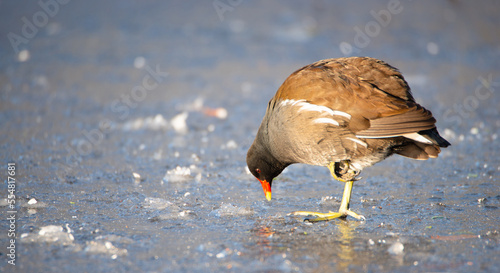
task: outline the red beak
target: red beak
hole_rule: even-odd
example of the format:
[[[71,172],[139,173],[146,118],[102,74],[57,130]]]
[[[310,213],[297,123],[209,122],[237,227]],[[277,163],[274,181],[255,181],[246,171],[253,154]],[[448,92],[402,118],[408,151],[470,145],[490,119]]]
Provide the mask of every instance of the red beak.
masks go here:
[[[259,180],[261,183],[267,200],[270,201],[271,199],[271,187],[270,183],[265,180]]]

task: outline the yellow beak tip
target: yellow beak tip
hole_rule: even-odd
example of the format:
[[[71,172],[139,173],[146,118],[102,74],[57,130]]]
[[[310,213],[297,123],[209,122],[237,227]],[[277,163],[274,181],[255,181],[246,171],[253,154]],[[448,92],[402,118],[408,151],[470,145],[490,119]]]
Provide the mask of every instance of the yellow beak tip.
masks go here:
[[[265,195],[266,195],[266,199],[269,201],[271,201],[271,192],[266,192]]]

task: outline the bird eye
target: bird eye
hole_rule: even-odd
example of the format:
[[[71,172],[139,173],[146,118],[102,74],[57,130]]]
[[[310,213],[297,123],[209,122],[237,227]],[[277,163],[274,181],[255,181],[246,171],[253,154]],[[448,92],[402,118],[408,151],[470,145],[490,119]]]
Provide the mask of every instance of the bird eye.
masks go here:
[[[261,170],[258,168],[254,170],[258,173],[261,173]]]

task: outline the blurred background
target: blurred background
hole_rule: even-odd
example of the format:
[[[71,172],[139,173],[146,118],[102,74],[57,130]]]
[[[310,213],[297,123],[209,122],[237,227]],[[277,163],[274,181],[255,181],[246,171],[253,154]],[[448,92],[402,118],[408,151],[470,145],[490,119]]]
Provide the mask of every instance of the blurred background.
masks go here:
[[[500,167],[498,137],[500,130],[500,3],[496,1],[420,1],[395,0],[355,2],[335,1],[254,1],[234,0],[194,1],[97,1],[44,0],[38,1],[0,1],[0,157],[3,166],[13,162],[17,165],[17,267],[2,262],[1,271],[19,270],[108,271],[251,271],[298,272],[329,271],[440,271],[451,268],[459,272],[498,271],[499,179]],[[310,226],[285,214],[296,209],[337,210],[342,186],[331,179],[326,169],[299,165],[290,167],[273,186],[273,201],[266,204],[260,185],[246,170],[245,156],[265,112],[266,104],[290,72],[321,59],[365,55],[381,59],[400,69],[410,85],[416,100],[434,113],[440,133],[453,144],[438,159],[422,162],[393,157],[365,171],[354,192],[353,206],[370,220],[365,223],[338,221]],[[1,259],[7,259],[8,223],[0,223]],[[0,208],[7,218],[8,200],[2,199]]]

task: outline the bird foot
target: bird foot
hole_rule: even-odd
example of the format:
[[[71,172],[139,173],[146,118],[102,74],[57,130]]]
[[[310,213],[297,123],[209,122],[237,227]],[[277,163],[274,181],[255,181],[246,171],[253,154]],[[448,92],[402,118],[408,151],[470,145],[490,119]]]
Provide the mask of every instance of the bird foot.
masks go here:
[[[311,222],[329,221],[330,220],[340,218],[345,218],[349,216],[353,217],[359,220],[365,221],[367,219],[362,215],[360,215],[350,210],[347,210],[343,211],[336,212],[322,213],[318,212],[302,211],[295,211],[288,214],[288,215],[303,216],[314,216],[311,218],[305,218],[304,221]]]

